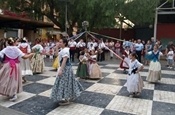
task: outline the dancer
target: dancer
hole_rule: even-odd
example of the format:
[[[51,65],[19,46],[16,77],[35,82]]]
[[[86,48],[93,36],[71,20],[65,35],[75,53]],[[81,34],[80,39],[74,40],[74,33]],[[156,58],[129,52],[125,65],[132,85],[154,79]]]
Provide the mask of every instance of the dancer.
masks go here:
[[[120,65],[120,68],[124,69],[123,73],[124,72],[126,75],[127,73],[127,71],[125,70],[129,69],[129,60],[130,62],[129,56],[131,52],[130,53],[130,49],[127,45],[127,47],[125,47],[125,49],[123,53],[123,59]]]
[[[60,67],[58,69],[57,73],[57,77],[54,85],[52,89],[51,98],[52,99],[55,101],[59,101],[60,106],[61,105],[65,105],[69,104],[69,102],[78,97],[83,89],[81,85],[75,78],[70,61],[70,55],[68,46],[68,42],[67,39],[63,38],[59,41],[61,48],[62,48],[60,52],[59,51]]]
[[[81,51],[80,53],[79,62],[80,60],[76,74],[78,78],[79,77],[83,79],[87,79],[89,76],[87,63],[88,59],[86,56],[84,51]]]
[[[98,52],[92,51],[90,53],[91,55],[89,61],[90,61],[89,70],[89,75],[90,73],[89,79],[100,79],[102,77],[102,73],[98,64],[97,63],[97,54],[96,53]]]
[[[57,70],[59,66],[60,66],[58,53],[60,49],[59,43],[57,41],[55,48],[55,55],[56,57],[54,62],[52,66],[53,68]]]
[[[23,83],[27,82],[26,81],[25,76],[29,75],[33,75],[32,69],[31,68],[30,61],[31,60],[27,59],[20,58],[20,62],[22,73]],[[21,42],[18,46],[18,47],[24,54],[28,54],[31,53],[30,45],[27,43],[27,39],[25,37],[23,38],[22,38]]]
[[[127,84],[126,82],[128,92],[130,93],[130,97],[139,96],[142,90],[144,85],[143,86],[143,81],[139,73],[139,71],[143,69],[143,64],[142,64],[136,59],[137,57],[136,53],[131,53],[130,56],[130,60],[131,58],[129,65],[129,73],[127,79]]]
[[[14,38],[9,38],[8,41],[9,46],[8,46],[1,51],[0,52],[0,56],[3,57],[4,57],[3,66],[0,70],[0,94],[9,97],[10,101],[15,101],[17,98],[17,93],[21,93],[22,91],[22,78],[20,65],[20,61],[17,59],[20,57],[24,59],[26,59],[31,57],[33,56],[32,52],[31,54],[24,54],[18,47],[14,46],[15,42],[13,39]]]
[[[148,58],[150,61],[149,72],[148,76],[146,80],[149,82],[153,82],[154,83],[158,81],[159,80],[161,80],[161,65],[159,61],[160,57],[160,56],[164,55],[158,50],[158,46],[156,44],[153,49],[154,50],[147,53]]]
[[[37,44],[36,45],[32,47],[32,51],[36,54],[32,57],[31,62],[31,64],[33,73],[42,73],[44,70],[44,65],[45,67],[44,60],[44,56],[42,55],[43,49],[42,45],[41,44],[41,40],[39,39],[35,40],[37,41]]]

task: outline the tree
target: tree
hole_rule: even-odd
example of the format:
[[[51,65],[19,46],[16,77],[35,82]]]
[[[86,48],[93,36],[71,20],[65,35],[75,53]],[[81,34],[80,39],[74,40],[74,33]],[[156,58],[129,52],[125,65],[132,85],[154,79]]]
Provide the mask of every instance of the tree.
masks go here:
[[[152,24],[154,19],[155,9],[160,3],[163,0],[14,0],[0,0],[1,7],[5,9],[10,9],[11,11],[18,12],[24,12],[28,13],[31,17],[35,17],[35,19],[40,20],[44,15],[48,18],[55,24],[61,28],[61,30],[64,30],[65,26],[65,7],[67,3],[68,9],[68,23],[71,29],[75,24],[77,22],[79,27],[81,27],[82,22],[85,21],[89,21],[90,27],[90,29],[95,28],[114,27],[115,23],[116,23],[115,18],[116,17],[120,14],[126,18],[132,21],[135,25],[139,25]]]
[[[117,10],[117,14],[121,14],[125,17],[131,21],[136,25],[142,26],[146,25],[153,24],[155,15],[155,11],[156,7],[160,4],[160,0],[127,0],[129,2],[126,2],[126,0],[122,0],[124,1],[119,3],[121,4],[118,4],[119,7],[116,8],[118,8]]]
[[[13,11],[18,12],[27,12],[30,16],[35,15],[36,19],[40,19],[40,17],[45,16],[49,18],[52,22],[58,26],[63,30],[65,26],[65,5],[68,4],[68,22],[70,26],[73,26],[77,21],[79,26],[81,26],[81,23],[86,20],[87,22],[88,20],[90,24],[90,28],[97,27],[97,28],[104,27],[113,27],[115,21],[114,17],[116,12],[115,13],[115,8],[116,0],[102,0],[104,1],[96,0],[15,0],[17,1],[11,0],[0,0],[0,4],[4,4],[3,8],[10,8],[12,12]]]

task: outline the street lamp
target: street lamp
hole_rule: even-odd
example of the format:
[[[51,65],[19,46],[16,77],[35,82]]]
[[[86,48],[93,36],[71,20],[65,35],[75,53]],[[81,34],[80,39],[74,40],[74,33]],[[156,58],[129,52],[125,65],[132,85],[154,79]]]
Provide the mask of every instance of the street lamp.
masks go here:
[[[83,29],[85,29],[86,35],[86,43],[87,41],[87,29],[89,26],[89,22],[87,21],[83,21],[82,24]]]

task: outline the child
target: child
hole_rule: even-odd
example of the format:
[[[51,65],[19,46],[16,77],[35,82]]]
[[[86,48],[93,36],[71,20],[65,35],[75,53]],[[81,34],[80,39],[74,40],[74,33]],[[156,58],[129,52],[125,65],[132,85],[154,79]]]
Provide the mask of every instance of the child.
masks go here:
[[[54,49],[52,48],[50,48],[49,54],[50,56],[49,57],[52,63],[54,54]]]
[[[85,53],[86,52],[82,51],[81,50],[79,60],[80,62],[78,66],[77,72],[76,73],[77,77],[79,77],[83,79],[87,79],[88,77],[89,76],[87,63],[88,59],[85,55]]]
[[[172,69],[174,65],[174,53],[173,48],[170,48],[170,49],[167,55],[168,57],[167,56],[168,60],[167,58],[168,62],[168,66],[170,66],[168,68]]]
[[[92,50],[91,53],[90,60],[89,58],[90,64],[89,71],[90,77],[88,78],[93,79],[99,79],[103,76],[102,75],[99,65],[97,63],[97,56],[95,52],[95,51]]]
[[[137,57],[136,53],[131,53],[130,56],[130,60],[131,58],[129,65],[129,71],[127,79],[127,83],[126,86],[127,84],[127,89],[130,94],[130,97],[139,96],[142,90],[144,85],[143,86],[143,81],[139,73],[139,71],[143,69],[143,64],[142,64],[135,58]]]
[[[129,69],[129,59],[130,61],[129,57],[130,51],[129,47],[126,47],[123,53],[123,60],[120,65],[120,68],[124,69],[124,73],[127,74],[126,68],[127,69]]]

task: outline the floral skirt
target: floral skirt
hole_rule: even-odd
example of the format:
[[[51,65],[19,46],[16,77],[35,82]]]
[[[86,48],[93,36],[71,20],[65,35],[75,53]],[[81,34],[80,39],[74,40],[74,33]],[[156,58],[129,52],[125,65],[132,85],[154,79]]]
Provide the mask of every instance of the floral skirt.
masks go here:
[[[1,69],[0,70],[0,94],[3,95],[8,96],[12,96],[18,93],[22,92],[22,80],[21,71],[20,64],[16,64],[16,69],[14,69],[12,70],[9,63],[4,63]]]
[[[65,67],[61,76],[57,76],[56,79],[56,80],[52,89],[51,95],[51,99],[53,99],[55,101],[60,101],[64,99],[74,99],[78,97],[78,95],[79,97],[82,90],[83,92],[83,88],[82,86],[79,82],[79,81],[75,79],[75,77],[73,73],[72,67],[70,66],[65,66]]]
[[[156,82],[160,80],[161,80],[161,66],[160,62],[156,61],[158,62],[155,62],[151,61],[150,64],[149,68],[149,72],[148,76],[146,80],[149,82]]]
[[[20,64],[22,72],[22,76],[30,75],[34,75],[33,74],[31,67],[30,60],[28,59],[24,59],[20,58]]]
[[[88,67],[86,63],[82,63],[80,62],[78,66],[77,73],[76,71],[76,76],[82,78],[88,78],[89,74],[88,71]]]
[[[45,67],[44,61],[44,59],[43,55],[39,54],[36,54],[32,57],[31,62],[31,66],[33,73],[42,73],[44,70],[44,65]]]

